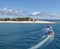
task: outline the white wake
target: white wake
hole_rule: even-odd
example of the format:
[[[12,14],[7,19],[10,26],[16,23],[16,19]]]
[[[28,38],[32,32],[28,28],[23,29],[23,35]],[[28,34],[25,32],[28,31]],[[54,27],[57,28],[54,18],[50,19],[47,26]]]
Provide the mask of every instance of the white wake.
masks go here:
[[[45,43],[49,40],[50,40],[50,43],[53,39],[54,35],[48,35],[47,37],[36,45],[28,49],[35,49],[39,48]]]

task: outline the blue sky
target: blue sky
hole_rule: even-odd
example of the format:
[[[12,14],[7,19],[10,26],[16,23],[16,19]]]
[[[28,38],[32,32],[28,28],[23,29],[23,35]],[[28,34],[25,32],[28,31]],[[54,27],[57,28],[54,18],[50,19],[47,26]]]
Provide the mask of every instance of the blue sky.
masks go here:
[[[55,18],[59,19],[60,18],[59,13],[60,15],[60,0],[0,0],[0,8],[4,8],[16,10],[18,9],[22,11],[26,11],[28,15],[29,14],[33,14],[34,12],[39,14],[42,13],[47,13],[48,14],[49,12],[49,16],[51,14],[59,15],[55,17],[42,16],[44,17],[38,16],[41,18],[48,18],[46,19],[50,18],[54,19]],[[1,16],[0,15],[0,17],[1,17]],[[2,17],[3,17],[3,16],[2,15]],[[4,17],[5,17],[5,16],[4,15]]]

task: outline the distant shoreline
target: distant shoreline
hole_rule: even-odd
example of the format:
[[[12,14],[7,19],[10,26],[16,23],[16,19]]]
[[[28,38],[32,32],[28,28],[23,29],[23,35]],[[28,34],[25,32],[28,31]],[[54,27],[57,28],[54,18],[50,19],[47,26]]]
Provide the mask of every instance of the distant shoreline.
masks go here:
[[[0,23],[49,23],[47,24],[52,23],[53,24],[57,22],[55,22],[45,21],[0,21]]]

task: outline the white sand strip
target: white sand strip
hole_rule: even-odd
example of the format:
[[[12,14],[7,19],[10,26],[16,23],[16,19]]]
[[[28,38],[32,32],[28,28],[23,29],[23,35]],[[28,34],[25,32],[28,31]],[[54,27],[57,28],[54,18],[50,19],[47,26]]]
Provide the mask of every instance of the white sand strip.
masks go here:
[[[45,21],[33,21],[35,22],[31,21],[0,21],[0,23],[55,23],[57,22],[53,22]]]

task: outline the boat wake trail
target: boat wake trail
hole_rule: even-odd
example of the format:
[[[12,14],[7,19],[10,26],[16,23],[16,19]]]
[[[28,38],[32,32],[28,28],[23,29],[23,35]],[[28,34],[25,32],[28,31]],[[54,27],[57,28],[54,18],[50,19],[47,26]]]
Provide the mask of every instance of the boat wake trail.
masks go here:
[[[44,45],[46,42],[50,42],[49,43],[54,39],[54,35],[48,35],[48,36],[36,45],[28,49],[37,49]]]

